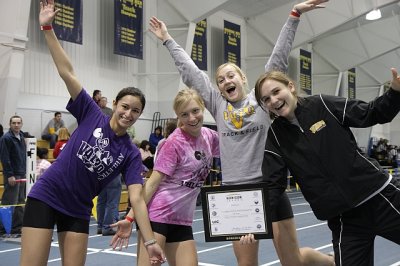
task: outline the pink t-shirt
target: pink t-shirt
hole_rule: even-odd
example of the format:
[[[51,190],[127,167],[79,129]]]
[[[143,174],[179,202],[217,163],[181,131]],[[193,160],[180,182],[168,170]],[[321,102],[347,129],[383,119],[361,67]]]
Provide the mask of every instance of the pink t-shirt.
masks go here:
[[[194,137],[177,128],[159,148],[155,164],[154,169],[166,175],[157,189],[148,205],[150,220],[156,222],[191,226],[192,224],[195,207],[196,199],[212,165],[213,157],[219,157],[219,148],[218,133],[208,128],[202,127],[200,137]]]

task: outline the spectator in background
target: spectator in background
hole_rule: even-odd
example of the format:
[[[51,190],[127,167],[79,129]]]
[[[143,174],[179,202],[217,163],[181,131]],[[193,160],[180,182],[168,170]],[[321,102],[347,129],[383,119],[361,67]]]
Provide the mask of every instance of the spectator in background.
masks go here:
[[[56,159],[64,148],[70,137],[70,134],[67,128],[63,127],[59,129],[58,140],[54,148],[53,153],[53,158]]]
[[[157,126],[154,130],[154,132],[150,134],[149,140],[152,153],[154,153],[159,141],[163,138],[162,132],[162,128],[161,126]]]
[[[54,117],[54,118],[50,120],[44,129],[42,133],[42,139],[49,141],[50,141],[50,148],[53,149],[57,140],[57,137],[58,131],[61,127],[65,127],[65,124],[63,120],[60,112],[55,112]]]
[[[3,128],[3,127],[0,123],[0,139],[3,135],[4,133]]]
[[[48,156],[48,149],[46,148],[42,148],[38,147],[37,150],[37,155],[36,174],[36,178],[38,179],[51,165],[51,163],[47,160]]]
[[[26,189],[25,183],[17,181],[21,179],[25,179],[26,171],[26,146],[24,137],[21,129],[23,125],[22,118],[19,116],[15,115],[10,118],[10,130],[1,138],[0,147],[0,157],[3,168],[4,184],[4,191],[2,197],[2,205],[8,205],[23,204],[25,203]],[[14,237],[20,237],[21,233],[23,213],[23,206],[16,206],[13,213],[11,235]],[[5,231],[1,223],[0,226],[0,234],[4,235]]]
[[[101,99],[102,95],[100,90],[94,90],[93,93],[92,98],[96,103],[97,104],[99,105],[99,103]]]
[[[102,190],[98,196],[96,210],[97,208],[97,234],[101,234],[104,236],[114,235],[115,231],[109,226],[112,224],[119,221],[119,205],[122,187],[121,180],[121,174],[119,177],[114,179]]]
[[[114,179],[109,183],[106,186],[99,194],[97,200],[97,204],[96,208],[97,212],[97,234],[101,234],[104,236],[114,235],[115,231],[111,229],[109,225],[118,221],[119,215],[119,205],[121,192],[122,188],[121,181],[121,176]],[[106,97],[101,97],[98,104],[102,112],[107,116],[111,117],[113,113],[112,109],[106,106],[108,101]]]
[[[150,145],[149,141],[145,140],[143,140],[140,145],[139,147],[139,151],[140,151],[143,164],[145,166],[150,170],[153,169],[154,161],[153,155],[150,149],[151,148]]]
[[[154,160],[155,162],[156,158],[158,152],[160,146],[161,148],[162,143],[167,139],[170,134],[172,134],[177,127],[178,120],[176,119],[169,119],[165,126],[164,133],[164,138],[160,140],[156,148],[154,156]]]
[[[111,108],[107,107],[107,104],[108,102],[106,97],[101,97],[101,98],[98,104],[99,104],[99,106],[102,112],[107,115],[111,117],[113,112]]]
[[[127,133],[131,139],[134,144],[135,134],[136,136],[135,128],[133,125],[127,129]],[[139,146],[138,144],[137,146]]]

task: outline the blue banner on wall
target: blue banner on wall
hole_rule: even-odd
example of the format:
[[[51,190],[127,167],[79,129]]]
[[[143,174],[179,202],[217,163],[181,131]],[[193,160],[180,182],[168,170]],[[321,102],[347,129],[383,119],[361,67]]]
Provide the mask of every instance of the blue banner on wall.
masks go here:
[[[57,14],[53,23],[54,31],[59,40],[62,40],[79,44],[82,44],[82,27],[83,29],[82,20],[82,0],[57,0],[55,3],[55,8],[60,10]]]
[[[205,19],[196,24],[195,34],[194,36],[191,55],[192,60],[193,60],[198,67],[199,69],[207,71],[207,20]]]
[[[143,59],[143,0],[114,0],[114,16],[115,20],[114,27],[114,53],[117,54],[136,58]]]
[[[234,63],[240,67],[241,65],[240,61],[241,59],[241,38],[240,25],[235,24],[224,20],[224,62],[230,62]]]
[[[305,51],[307,50],[300,49],[300,61],[299,59],[300,67],[300,72],[299,83],[300,90],[304,91],[307,95],[312,95],[312,67],[311,52]]]
[[[348,70],[348,98],[351,99],[355,99],[356,97],[356,69],[354,68],[352,68]]]

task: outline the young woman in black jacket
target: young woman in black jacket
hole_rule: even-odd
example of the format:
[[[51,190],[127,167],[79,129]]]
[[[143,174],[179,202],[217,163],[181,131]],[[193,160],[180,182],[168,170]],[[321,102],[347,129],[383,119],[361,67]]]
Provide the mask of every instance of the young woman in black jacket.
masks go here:
[[[287,168],[291,172],[318,219],[327,220],[332,233],[336,265],[374,265],[374,239],[377,234],[400,245],[400,181],[385,173],[376,160],[370,158],[360,150],[350,127],[361,128],[390,122],[400,112],[400,77],[393,67],[391,88],[381,96],[368,103],[359,100],[325,95],[315,95],[304,98],[297,96],[295,85],[288,76],[280,72],[274,71],[263,74],[258,80],[255,87],[256,100],[275,118],[268,133],[263,164],[263,175],[270,186],[271,206],[286,188]]]

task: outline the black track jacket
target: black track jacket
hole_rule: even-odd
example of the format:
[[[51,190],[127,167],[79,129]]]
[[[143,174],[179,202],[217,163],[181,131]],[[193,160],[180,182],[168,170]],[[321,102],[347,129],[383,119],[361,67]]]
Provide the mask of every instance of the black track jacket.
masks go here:
[[[389,122],[396,116],[400,109],[400,93],[390,89],[385,94],[368,103],[359,100],[325,95],[316,95],[305,98],[301,98],[295,111],[300,127],[291,123],[283,117],[279,117],[273,121],[269,130],[265,148],[264,159],[262,167],[263,176],[268,185],[270,193],[270,202],[273,207],[278,197],[284,192],[287,182],[287,170],[288,168],[299,185],[305,198],[309,203],[317,218],[321,220],[326,220],[336,216],[356,206],[383,189],[389,181],[389,177],[382,169],[376,160],[369,158],[358,147],[354,136],[349,127],[362,128]]]

